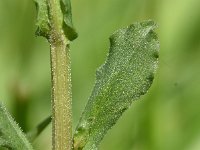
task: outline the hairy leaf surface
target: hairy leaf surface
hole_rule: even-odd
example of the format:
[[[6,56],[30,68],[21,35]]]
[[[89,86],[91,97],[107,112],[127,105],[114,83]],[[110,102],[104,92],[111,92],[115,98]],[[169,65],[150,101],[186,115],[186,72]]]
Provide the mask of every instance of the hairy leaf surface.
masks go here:
[[[23,133],[20,128],[13,119],[7,111],[5,107],[0,103],[0,149],[7,148],[5,149],[14,150],[32,150],[32,146],[31,145]]]
[[[74,139],[74,149],[76,150],[80,149],[91,150],[95,150],[106,133],[116,122],[125,110],[128,109],[133,101],[138,99],[140,96],[145,94],[150,87],[152,83],[154,78],[154,74],[157,68],[158,64],[158,58],[159,44],[156,33],[154,31],[156,24],[152,21],[146,21],[144,22],[132,24],[126,28],[121,29],[115,32],[110,38],[110,47],[109,54],[105,63],[97,70],[96,75],[96,82],[94,88],[87,104],[77,127],[75,132]]]

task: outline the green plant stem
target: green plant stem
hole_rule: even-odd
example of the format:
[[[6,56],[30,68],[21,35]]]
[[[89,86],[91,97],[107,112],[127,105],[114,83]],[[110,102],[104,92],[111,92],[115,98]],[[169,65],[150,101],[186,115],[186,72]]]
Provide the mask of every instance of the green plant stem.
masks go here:
[[[51,58],[51,65],[52,87],[52,146],[53,150],[73,150],[72,141],[72,110],[71,77],[69,46],[70,41],[71,41],[77,37],[77,34],[73,28],[72,23],[71,9],[70,0],[35,0],[38,13],[37,25],[38,27],[36,33],[38,35],[43,36],[47,38],[50,44]]]
[[[71,150],[72,148],[72,108],[71,76],[69,46],[69,41],[66,37],[62,28],[62,14],[60,6],[60,0],[49,0],[50,15],[50,20],[51,30],[49,39],[51,52],[51,65],[52,87],[52,142],[53,150]]]
[[[52,114],[53,132],[52,130],[53,136],[53,150],[71,150],[72,144],[72,123],[71,119],[72,115],[71,108],[71,83],[70,66],[69,47],[65,41],[58,41],[58,42],[51,44],[51,57],[52,79],[52,86],[53,84],[52,91]]]
[[[70,65],[69,46],[64,36],[61,36],[63,39],[56,41],[51,42],[51,61],[52,83],[52,118],[53,132],[52,130],[53,135],[52,135],[53,150],[71,150],[72,148],[72,116],[71,107],[72,103],[71,92],[71,82]]]

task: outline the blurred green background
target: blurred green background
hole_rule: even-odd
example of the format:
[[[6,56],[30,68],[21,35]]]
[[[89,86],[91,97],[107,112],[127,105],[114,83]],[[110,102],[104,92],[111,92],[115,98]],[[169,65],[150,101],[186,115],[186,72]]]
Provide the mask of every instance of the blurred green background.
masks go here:
[[[135,101],[131,108],[123,115],[115,126],[108,133],[105,137],[100,146],[100,150],[200,150],[200,0],[83,0],[72,0],[73,16],[73,22],[79,34],[79,38],[71,44],[73,97],[73,122],[74,128],[90,94],[95,80],[95,71],[104,61],[109,48],[109,42],[108,37],[117,29],[128,25],[131,23],[148,19],[153,19],[158,23],[159,27],[157,31],[161,44],[159,68],[153,85],[147,94],[138,101]],[[51,106],[50,101],[51,93],[49,45],[45,39],[34,35],[35,30],[36,14],[34,3],[30,0],[0,0],[0,98],[24,130],[27,131],[35,126],[50,114]],[[51,127],[50,125],[34,143],[35,150],[51,150]]]

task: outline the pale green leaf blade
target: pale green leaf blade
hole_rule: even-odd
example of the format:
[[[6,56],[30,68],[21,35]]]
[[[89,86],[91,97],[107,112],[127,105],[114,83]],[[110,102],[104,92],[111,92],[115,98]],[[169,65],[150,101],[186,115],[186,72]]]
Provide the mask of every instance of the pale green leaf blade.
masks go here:
[[[12,150],[33,150],[33,149],[31,145],[24,134],[8,112],[7,111],[5,107],[0,103],[0,149],[6,148]]]
[[[84,111],[75,132],[74,139],[74,149],[76,150],[80,149],[91,150],[95,150],[106,133],[116,122],[125,110],[128,109],[133,101],[138,99],[140,96],[145,94],[150,87],[153,81],[155,72],[157,68],[158,64],[158,58],[159,44],[157,36],[154,30],[156,28],[156,24],[152,21],[144,21],[146,22],[136,23],[131,25],[126,28],[121,29],[115,32],[110,38],[110,47],[109,54],[106,61],[97,71],[96,78],[96,82],[94,88]]]

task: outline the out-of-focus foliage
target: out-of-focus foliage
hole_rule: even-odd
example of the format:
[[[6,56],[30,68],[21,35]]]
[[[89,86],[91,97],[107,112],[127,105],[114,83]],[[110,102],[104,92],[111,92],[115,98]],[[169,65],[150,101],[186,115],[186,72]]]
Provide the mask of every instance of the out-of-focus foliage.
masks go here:
[[[34,140],[43,132],[41,131],[44,131],[51,122],[52,120],[51,116],[48,117],[43,121],[39,124],[38,124],[36,128],[31,129],[26,135],[28,139],[31,143],[35,141]]]
[[[100,145],[100,150],[189,150],[196,150],[200,149],[200,99],[200,80],[199,76],[200,56],[200,0],[175,0],[171,1],[157,0],[88,0],[83,1],[72,0],[72,4],[73,22],[79,34],[79,38],[71,44],[73,95],[73,104],[74,126],[76,126],[79,117],[91,92],[95,77],[95,71],[105,60],[109,44],[107,37],[115,30],[134,22],[149,19],[155,20],[159,26],[157,33],[161,42],[160,61],[159,68],[153,86],[143,100],[134,102],[134,104],[108,133]],[[0,98],[5,104],[22,127],[26,131],[34,127],[50,114],[50,79],[49,48],[47,43],[44,38],[35,38],[34,33],[36,28],[35,24],[36,20],[36,13],[33,1],[25,0],[0,0]],[[51,149],[51,132],[50,127],[34,142],[34,146],[38,149]]]

